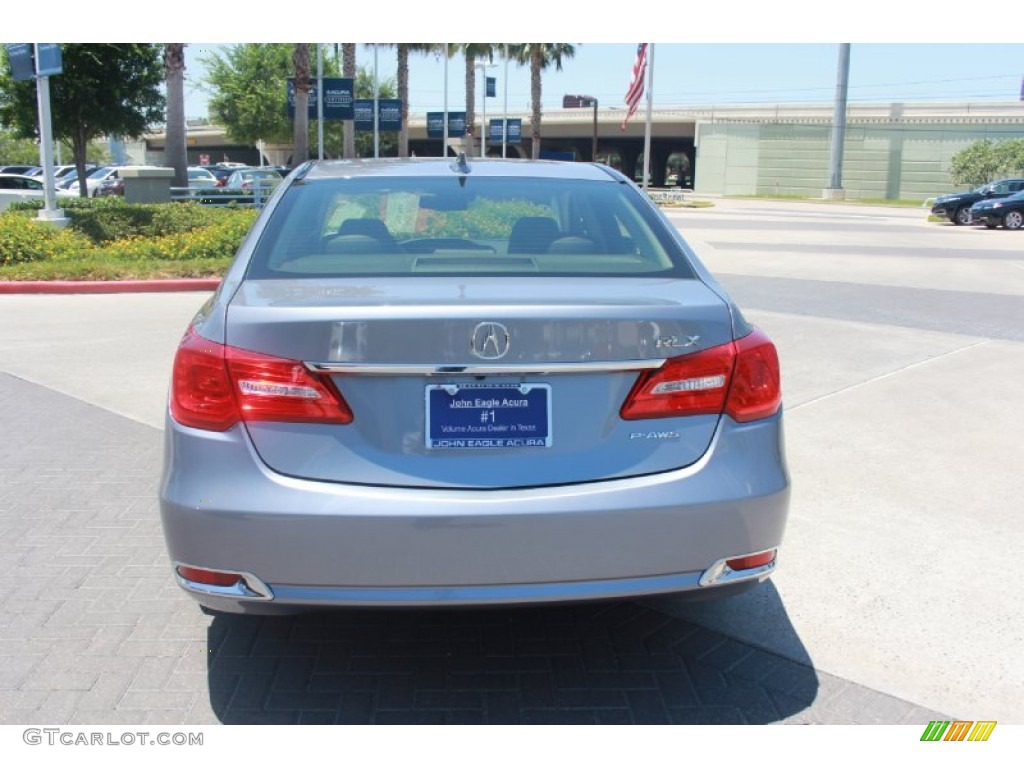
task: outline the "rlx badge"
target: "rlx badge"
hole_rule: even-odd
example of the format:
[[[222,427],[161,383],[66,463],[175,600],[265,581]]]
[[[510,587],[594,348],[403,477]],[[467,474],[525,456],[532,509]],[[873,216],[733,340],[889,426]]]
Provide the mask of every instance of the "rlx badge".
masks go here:
[[[500,323],[490,322],[481,322],[474,328],[471,340],[471,352],[479,358],[487,360],[495,360],[504,357],[510,349],[510,336],[506,327]]]
[[[686,348],[694,346],[699,342],[700,335],[691,336],[687,336],[685,342],[679,343],[678,337],[671,335],[657,337],[655,341],[655,347],[659,349],[662,348]]]

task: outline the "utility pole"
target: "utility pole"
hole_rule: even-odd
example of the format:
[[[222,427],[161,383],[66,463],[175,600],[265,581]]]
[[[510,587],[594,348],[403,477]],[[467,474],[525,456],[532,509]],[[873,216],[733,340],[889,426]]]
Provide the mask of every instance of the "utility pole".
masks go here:
[[[847,44],[840,44],[839,51],[832,138],[830,153],[830,176],[829,187],[823,191],[823,199],[840,200],[845,198],[845,192],[842,186],[842,165],[847,117],[847,103],[850,51],[851,45]]]

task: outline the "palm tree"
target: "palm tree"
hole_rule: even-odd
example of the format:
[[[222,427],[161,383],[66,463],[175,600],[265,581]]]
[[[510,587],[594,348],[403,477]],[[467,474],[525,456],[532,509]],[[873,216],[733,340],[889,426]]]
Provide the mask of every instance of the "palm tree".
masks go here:
[[[309,159],[308,114],[309,95],[311,90],[310,67],[310,44],[298,44],[294,44],[293,61],[295,72],[295,110],[293,127],[294,146],[291,165],[296,166]]]
[[[357,43],[342,43],[343,77],[352,79],[354,85],[357,72],[356,55]],[[356,155],[354,120],[346,120],[344,124],[343,157],[347,159],[353,159]]]
[[[513,55],[522,64],[529,64],[531,71],[531,98],[532,110],[531,115],[532,155],[533,159],[539,159],[541,144],[541,117],[542,85],[541,72],[553,64],[560,72],[563,60],[574,57],[575,49],[574,44],[560,43],[522,43],[515,46]]]
[[[486,56],[488,62],[492,62],[496,44],[484,43],[470,43],[461,45],[466,64],[466,122],[467,132],[473,132],[475,124],[475,79],[476,60]],[[467,142],[467,155],[473,155],[473,142]]]
[[[184,44],[164,44],[164,72],[167,91],[165,142],[165,164],[175,170],[172,182],[173,187],[183,188],[188,186],[186,138],[186,126],[184,102]]]
[[[397,50],[397,97],[402,103],[401,128],[399,132],[399,157],[407,158],[409,154],[408,143],[409,85],[409,73],[408,60],[410,52],[429,52],[436,49],[436,44],[424,43],[398,43],[385,45],[394,46]]]

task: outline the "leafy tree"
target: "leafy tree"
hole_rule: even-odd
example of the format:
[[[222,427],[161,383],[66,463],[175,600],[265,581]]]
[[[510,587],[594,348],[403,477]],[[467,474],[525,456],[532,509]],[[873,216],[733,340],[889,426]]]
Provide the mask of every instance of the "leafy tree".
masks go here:
[[[225,128],[228,138],[239,143],[254,145],[261,139],[271,143],[287,143],[294,139],[293,127],[287,116],[284,104],[287,78],[292,68],[293,44],[241,44],[229,47],[222,53],[213,52],[201,59],[208,72],[203,86],[210,94],[209,109],[212,120]]]
[[[163,54],[164,72],[167,94],[165,144],[165,163],[174,170],[172,187],[188,187],[186,136],[186,126],[184,100],[184,73],[185,69],[184,54],[185,43],[164,44]]]
[[[55,139],[70,141],[78,173],[80,194],[86,196],[85,167],[90,141],[106,135],[137,137],[164,118],[164,97],[160,89],[163,78],[160,46],[152,44],[64,44],[62,49],[63,73],[50,78],[52,128]],[[16,135],[25,138],[38,137],[38,106],[35,80],[13,82],[7,66],[0,66],[0,121],[12,128]],[[6,48],[2,54],[6,64]]]
[[[292,73],[294,44],[245,44],[231,47],[223,55],[211,54],[203,59],[208,74],[204,85],[212,94],[209,104],[211,118],[224,127],[229,138],[240,143],[253,145],[260,139],[273,143],[285,144],[294,141],[294,126],[287,116],[284,104],[287,77]],[[324,129],[325,157],[341,157],[343,152],[346,132],[341,121],[327,121]],[[373,74],[363,66],[354,72],[356,98],[373,98]],[[372,134],[355,133],[354,126],[349,134],[353,136],[352,157],[373,156]],[[397,147],[393,134],[383,133],[381,145],[382,154],[395,155]],[[392,78],[380,83],[380,98],[395,98],[395,84]],[[337,64],[331,56],[324,59],[324,76],[338,76]],[[315,146],[316,122],[310,120],[308,146]],[[293,164],[300,161],[293,156]]]
[[[997,178],[1024,174],[1024,139],[1006,139],[993,143],[990,139],[976,141],[951,157],[950,173],[953,183],[959,185],[979,186]]]
[[[40,160],[38,143],[30,139],[20,138],[10,131],[0,129],[0,161],[10,164],[38,164]]]
[[[957,185],[967,185],[975,187],[992,180],[998,174],[998,163],[992,142],[988,139],[975,142],[951,157],[950,173],[953,183]]]
[[[560,71],[564,60],[574,57],[575,47],[570,43],[522,43],[514,46],[514,56],[521,64],[529,64],[531,72],[531,102],[532,106],[531,117],[532,155],[533,159],[539,159],[541,146],[542,90],[542,71],[553,65]]]
[[[999,174],[1007,176],[1018,176],[1024,173],[1024,139],[1007,139],[998,142],[995,146],[994,153],[997,159],[999,168]]]

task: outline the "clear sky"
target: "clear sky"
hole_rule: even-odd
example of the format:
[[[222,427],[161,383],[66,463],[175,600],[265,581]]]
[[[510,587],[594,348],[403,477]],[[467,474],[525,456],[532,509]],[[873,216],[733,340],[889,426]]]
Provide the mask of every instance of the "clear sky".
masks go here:
[[[541,36],[579,42],[575,58],[544,78],[544,107],[559,107],[563,93],[595,95],[603,106],[622,105],[637,41],[655,40],[655,103],[660,104],[831,102],[834,96],[838,42],[852,41],[850,93],[851,101],[1019,101],[1024,65],[1024,34],[1016,9],[1004,14],[959,0],[858,0],[854,4],[822,0],[677,0],[665,4],[647,0],[551,0],[520,3],[488,3],[459,0],[304,0],[299,7],[280,2],[249,3],[176,0],[171,3],[107,0],[86,10],[80,0],[47,0],[45,14],[37,3],[7,2],[3,11],[3,37],[64,42],[143,41],[155,38],[239,42],[277,42],[303,37],[316,40],[529,40]],[[444,102],[443,66],[436,58],[414,55],[410,60],[412,113],[440,110]],[[187,51],[187,115],[204,116],[207,102],[198,85],[204,72],[197,58],[212,44],[190,43]],[[529,100],[529,70],[511,67],[508,79],[510,109],[525,109]],[[463,107],[464,66],[458,58],[449,63],[449,108]],[[382,48],[379,56],[381,76],[394,76],[394,53]],[[501,110],[504,78],[498,65],[498,98],[488,100],[488,112]],[[373,51],[361,45],[358,54],[362,63],[372,63]]]

